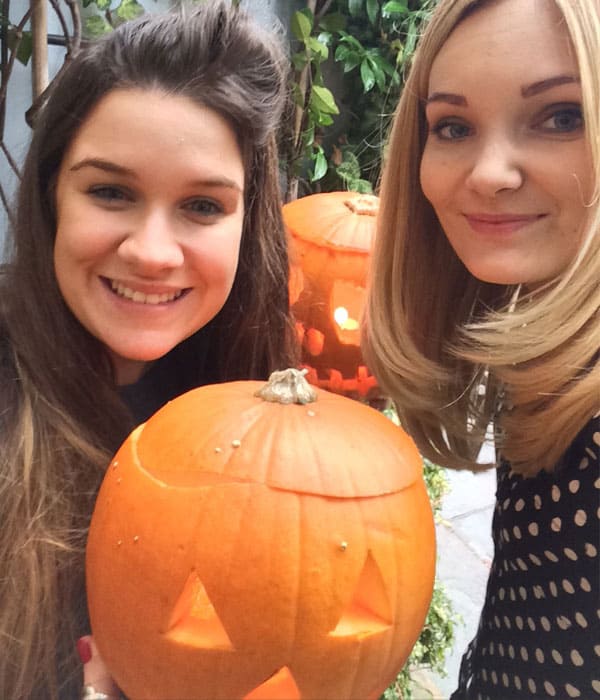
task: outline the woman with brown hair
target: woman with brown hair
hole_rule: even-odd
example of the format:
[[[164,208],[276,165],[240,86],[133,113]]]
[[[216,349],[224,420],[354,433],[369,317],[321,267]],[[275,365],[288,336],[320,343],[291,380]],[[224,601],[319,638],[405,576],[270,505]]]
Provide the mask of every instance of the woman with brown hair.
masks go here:
[[[15,224],[0,278],[0,504],[3,522],[0,538],[0,697],[7,700],[77,698],[81,687],[81,668],[75,650],[76,640],[89,631],[85,603],[83,551],[96,491],[108,460],[133,426],[173,397],[199,384],[242,378],[266,378],[271,370],[291,365],[295,361],[294,335],[288,312],[286,243],[280,210],[276,134],[286,96],[286,60],[273,35],[260,29],[241,11],[220,0],[182,8],[166,15],[150,15],[123,25],[76,56],[56,80],[37,120],[24,168]]]

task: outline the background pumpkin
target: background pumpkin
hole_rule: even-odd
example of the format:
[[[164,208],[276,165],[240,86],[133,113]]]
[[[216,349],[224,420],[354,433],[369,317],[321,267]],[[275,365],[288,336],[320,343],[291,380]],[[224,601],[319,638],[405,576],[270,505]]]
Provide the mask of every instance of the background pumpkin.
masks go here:
[[[291,238],[290,245],[292,264],[290,298],[298,323],[298,331],[303,350],[302,362],[309,370],[309,381],[326,389],[354,397],[377,397],[377,383],[364,364],[360,350],[360,334],[359,323],[365,300],[365,289],[370,253],[375,231],[378,200],[376,196],[350,192],[329,192],[307,196],[285,204],[283,208],[283,217]],[[317,333],[322,339],[319,346],[315,346],[314,337]],[[301,276],[302,287],[297,286]]]
[[[132,700],[257,700],[261,698],[323,700],[378,697],[401,669],[422,627],[431,596],[435,563],[433,518],[421,474],[421,458],[409,437],[374,409],[319,389],[317,402],[305,405],[273,403],[253,395],[262,384],[248,381],[201,387],[172,401],[130,435],[108,469],[100,491],[89,534],[87,557],[88,592],[92,629],[99,648],[117,682]],[[297,371],[291,370],[292,383],[298,383]]]

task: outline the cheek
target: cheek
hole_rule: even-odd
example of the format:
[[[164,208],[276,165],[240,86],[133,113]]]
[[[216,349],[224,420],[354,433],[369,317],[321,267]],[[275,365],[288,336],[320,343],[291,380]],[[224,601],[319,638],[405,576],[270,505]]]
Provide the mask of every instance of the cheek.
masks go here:
[[[238,267],[241,235],[236,231],[231,231],[229,235],[223,237],[218,240],[214,240],[201,248],[190,251],[193,258],[193,266],[197,275],[203,278],[206,285],[219,292],[224,291],[229,292],[235,278]]]
[[[440,169],[436,159],[432,157],[426,148],[421,159],[419,178],[422,192],[435,209],[441,198],[443,187],[444,178],[440,176]]]

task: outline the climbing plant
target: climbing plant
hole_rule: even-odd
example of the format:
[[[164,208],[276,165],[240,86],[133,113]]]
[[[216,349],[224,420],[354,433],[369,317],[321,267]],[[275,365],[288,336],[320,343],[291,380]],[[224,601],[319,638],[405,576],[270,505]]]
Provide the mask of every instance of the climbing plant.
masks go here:
[[[294,199],[298,194],[343,189],[372,192],[378,183],[385,140],[392,113],[403,84],[403,77],[422,27],[437,0],[309,0],[306,6],[293,14],[291,27],[292,41],[293,89],[295,116],[284,159],[288,185],[285,199]]]

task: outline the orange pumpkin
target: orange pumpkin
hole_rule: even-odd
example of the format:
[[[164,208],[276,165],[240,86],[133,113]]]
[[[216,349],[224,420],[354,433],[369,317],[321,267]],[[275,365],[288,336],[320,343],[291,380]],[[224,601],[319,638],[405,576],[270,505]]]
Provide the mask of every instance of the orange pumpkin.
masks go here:
[[[423,480],[421,458],[410,438],[376,410],[343,397],[310,387],[295,369],[278,374],[266,400],[254,394],[262,383],[245,381],[200,387],[172,401],[130,435],[107,470],[91,523],[87,552],[88,601],[93,633],[99,649],[116,681],[131,700],[333,700],[378,698],[400,670],[420,632],[429,605],[434,575],[434,523]],[[272,397],[289,391],[290,381],[300,395],[315,391],[318,399],[312,403],[278,403]]]
[[[353,396],[376,396],[376,379],[367,370],[361,357],[359,324],[365,301],[365,289],[369,256],[375,231],[378,197],[351,192],[330,192],[307,196],[284,205],[283,216],[291,238],[291,279],[296,280],[300,273],[303,277],[303,286],[299,293],[297,282],[291,288],[290,297],[295,315],[304,328],[303,361],[312,370],[308,376],[310,381],[323,388]],[[316,355],[308,345],[308,330],[316,329],[325,339],[321,351]]]

